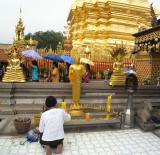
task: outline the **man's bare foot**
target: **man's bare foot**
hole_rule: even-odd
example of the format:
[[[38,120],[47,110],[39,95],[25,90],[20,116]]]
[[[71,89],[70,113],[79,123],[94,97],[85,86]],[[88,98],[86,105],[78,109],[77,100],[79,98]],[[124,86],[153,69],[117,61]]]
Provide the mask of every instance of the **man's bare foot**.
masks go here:
[[[56,153],[55,151],[56,154],[61,154],[62,152],[63,145],[61,144],[59,144],[56,149]]]

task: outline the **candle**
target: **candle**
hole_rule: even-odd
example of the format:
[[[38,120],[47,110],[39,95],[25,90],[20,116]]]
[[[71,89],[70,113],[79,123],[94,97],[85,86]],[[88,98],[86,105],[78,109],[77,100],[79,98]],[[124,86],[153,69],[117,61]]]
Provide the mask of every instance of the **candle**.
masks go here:
[[[111,106],[112,96],[110,96],[112,95],[108,96],[107,103],[107,112],[110,112],[111,108]]]
[[[90,120],[90,113],[86,113],[85,116],[86,121],[89,122]]]
[[[63,100],[61,104],[61,108],[65,110],[66,112],[67,107],[67,103]]]
[[[106,120],[110,120],[110,118],[111,106],[112,96],[110,96],[112,95],[108,96],[107,103],[106,116]]]
[[[108,104],[111,104],[112,98],[111,94],[110,96],[109,94],[107,101]]]

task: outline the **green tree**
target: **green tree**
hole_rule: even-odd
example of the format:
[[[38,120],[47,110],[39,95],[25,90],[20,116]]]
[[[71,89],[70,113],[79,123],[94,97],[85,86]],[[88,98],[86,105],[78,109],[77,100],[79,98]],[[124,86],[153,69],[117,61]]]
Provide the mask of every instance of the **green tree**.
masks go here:
[[[64,37],[62,32],[46,31],[47,32],[39,31],[37,32],[36,32],[32,34],[33,33],[28,33],[25,37],[26,40],[29,40],[31,36],[33,40],[34,39],[38,41],[37,49],[42,49],[46,48],[49,49],[50,47],[54,50],[56,50],[56,48],[59,42],[61,42],[63,46],[64,41]]]

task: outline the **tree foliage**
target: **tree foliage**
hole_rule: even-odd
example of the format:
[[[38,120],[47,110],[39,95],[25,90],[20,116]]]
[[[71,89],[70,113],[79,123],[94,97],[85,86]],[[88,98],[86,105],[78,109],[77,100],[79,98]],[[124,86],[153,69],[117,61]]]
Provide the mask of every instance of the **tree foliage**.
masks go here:
[[[37,32],[36,32],[32,34],[33,33],[28,33],[25,37],[26,40],[29,40],[31,36],[32,38],[33,39],[38,41],[37,49],[45,49],[45,48],[47,49],[52,48],[52,50],[56,50],[56,48],[59,42],[61,42],[63,46],[64,38],[64,37],[62,33],[60,32],[49,31],[43,32],[44,31],[39,31]]]

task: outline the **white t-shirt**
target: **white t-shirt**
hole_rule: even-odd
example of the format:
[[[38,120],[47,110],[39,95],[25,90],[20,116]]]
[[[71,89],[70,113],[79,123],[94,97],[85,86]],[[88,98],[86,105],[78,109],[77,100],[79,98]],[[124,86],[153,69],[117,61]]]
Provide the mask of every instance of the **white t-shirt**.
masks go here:
[[[39,129],[40,133],[43,133],[42,140],[45,141],[52,141],[60,139],[63,139],[64,137],[64,130],[63,125],[65,120],[70,120],[71,118],[72,117],[63,110],[63,109],[54,108],[52,109],[51,109],[43,113],[40,120]]]

